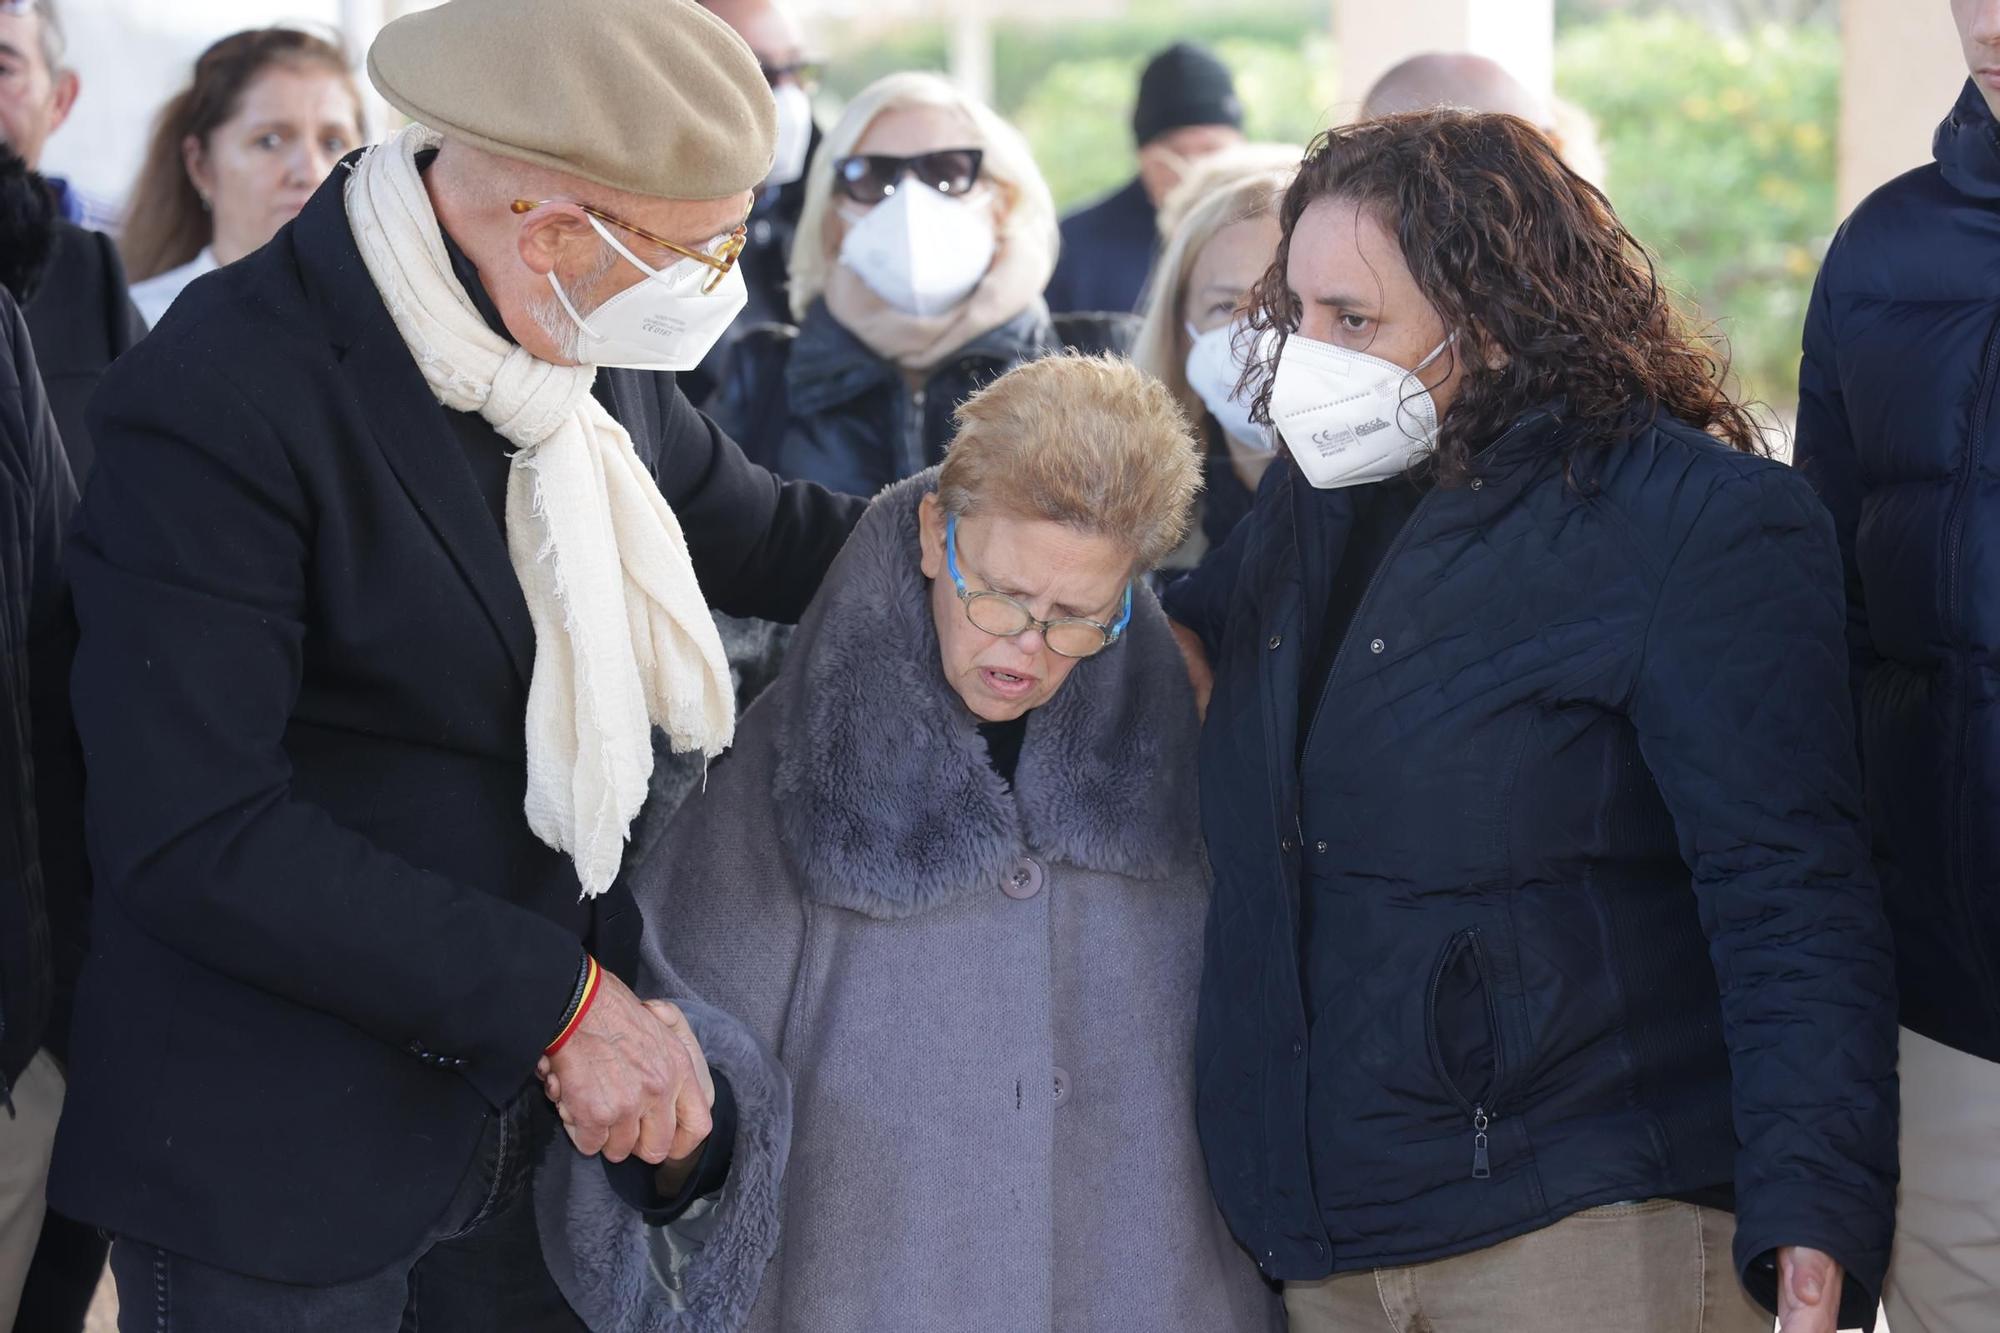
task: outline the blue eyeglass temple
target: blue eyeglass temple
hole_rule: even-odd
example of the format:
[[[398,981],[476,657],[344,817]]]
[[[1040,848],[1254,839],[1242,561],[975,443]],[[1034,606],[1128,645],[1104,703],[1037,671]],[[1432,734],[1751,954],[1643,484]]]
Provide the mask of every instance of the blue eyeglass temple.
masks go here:
[[[947,566],[956,588],[961,597],[970,594],[958,567],[955,537],[957,521],[957,515],[949,515],[947,521]],[[1121,614],[1116,622],[1108,628],[1110,641],[1117,641],[1129,625],[1132,613],[1132,584],[1128,581],[1124,594]],[[1048,623],[1036,621],[1037,625]]]

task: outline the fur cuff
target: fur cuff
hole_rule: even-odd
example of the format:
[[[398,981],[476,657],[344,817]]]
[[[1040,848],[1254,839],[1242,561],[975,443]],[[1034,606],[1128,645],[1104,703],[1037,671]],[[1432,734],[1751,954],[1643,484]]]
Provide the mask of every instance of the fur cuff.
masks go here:
[[[662,1285],[652,1255],[665,1242],[612,1188],[599,1162],[578,1153],[565,1136],[558,1133],[540,1164],[535,1185],[538,1220],[546,1263],[572,1308],[596,1333],[731,1333],[746,1322],[779,1237],[782,1178],[789,1151],[792,1117],[790,1084],[778,1061],[737,1020],[699,1001],[672,996],[684,1011],[713,1067],[726,1072],[738,1099],[738,1126],[730,1174],[712,1218],[712,1237],[687,1266],[678,1301]]]

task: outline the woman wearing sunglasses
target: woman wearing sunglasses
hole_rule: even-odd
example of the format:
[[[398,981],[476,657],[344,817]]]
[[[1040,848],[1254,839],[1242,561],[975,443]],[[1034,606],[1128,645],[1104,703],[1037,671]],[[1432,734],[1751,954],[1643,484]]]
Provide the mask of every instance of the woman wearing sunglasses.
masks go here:
[[[1124,362],[1061,355],[1010,372],[965,403],[947,461],[879,495],[803,618],[779,680],[742,716],[735,747],[633,872],[651,953],[769,1043],[793,1079],[792,1152],[782,1200],[762,1200],[781,1236],[749,1329],[1142,1329],[1262,1333],[1282,1326],[1277,1303],[1217,1216],[1195,1141],[1190,1065],[1205,889],[1193,780],[1198,725],[1183,660],[1143,576],[1183,536],[1201,467],[1184,418],[1165,389]]]
[[[878,81],[855,98],[813,158],[791,261],[791,306],[798,327],[770,326],[747,334],[734,348],[708,412],[753,458],[789,478],[812,480],[846,493],[867,495],[938,462],[949,435],[953,411],[977,388],[1018,365],[1060,349],[1124,350],[1131,322],[1089,315],[1053,324],[1041,295],[1054,266],[1058,235],[1052,198],[1021,136],[989,109],[937,75],[904,72]]]

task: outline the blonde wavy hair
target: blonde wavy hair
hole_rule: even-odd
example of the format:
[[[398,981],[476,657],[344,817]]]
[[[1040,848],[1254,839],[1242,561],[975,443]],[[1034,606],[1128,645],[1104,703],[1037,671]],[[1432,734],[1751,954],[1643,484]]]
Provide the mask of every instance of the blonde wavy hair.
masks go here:
[[[1254,144],[1224,151],[1206,159],[1163,201],[1160,217],[1164,247],[1152,277],[1132,355],[1134,363],[1163,384],[1193,421],[1203,420],[1207,410],[1186,380],[1186,361],[1190,346],[1182,310],[1193,267],[1204,249],[1220,232],[1238,223],[1262,217],[1276,218],[1285,193],[1295,175],[1304,150],[1288,145]]]
[[[875,120],[885,113],[909,107],[935,107],[956,111],[966,120],[974,146],[984,150],[981,179],[997,188],[1002,200],[998,238],[1002,249],[1018,244],[1037,247],[1053,257],[1060,242],[1054,200],[1024,137],[995,112],[939,74],[903,71],[875,81],[851,101],[814,156],[807,175],[805,196],[790,258],[790,299],[793,318],[799,321],[822,293],[838,256],[830,224],[834,219],[833,163],[851,154]]]
[[[957,433],[940,470],[938,497],[945,513],[962,517],[993,509],[1105,536],[1133,551],[1137,570],[1154,569],[1184,538],[1202,481],[1201,453],[1188,418],[1160,384],[1120,358],[1066,354],[1042,358],[1009,371],[963,403],[956,412]]]

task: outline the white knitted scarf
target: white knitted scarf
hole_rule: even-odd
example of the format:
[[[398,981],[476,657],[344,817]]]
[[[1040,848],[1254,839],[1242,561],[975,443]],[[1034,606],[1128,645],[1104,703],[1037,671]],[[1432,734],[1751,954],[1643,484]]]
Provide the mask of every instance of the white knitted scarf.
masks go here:
[[[675,749],[718,755],[733,739],[734,695],[721,640],[693,568],[682,529],[621,424],[590,395],[597,369],[546,363],[489,329],[454,274],[415,157],[440,141],[436,133],[413,125],[364,156],[351,172],[345,195],[349,224],[374,284],[437,400],[450,410],[477,411],[514,447],[506,501],[507,548],[530,613],[536,649],[526,715],[527,819],[541,841],[572,856],[585,896],[602,894],[618,873],[628,828],[646,796],[653,757],[649,723],[664,727]]]

